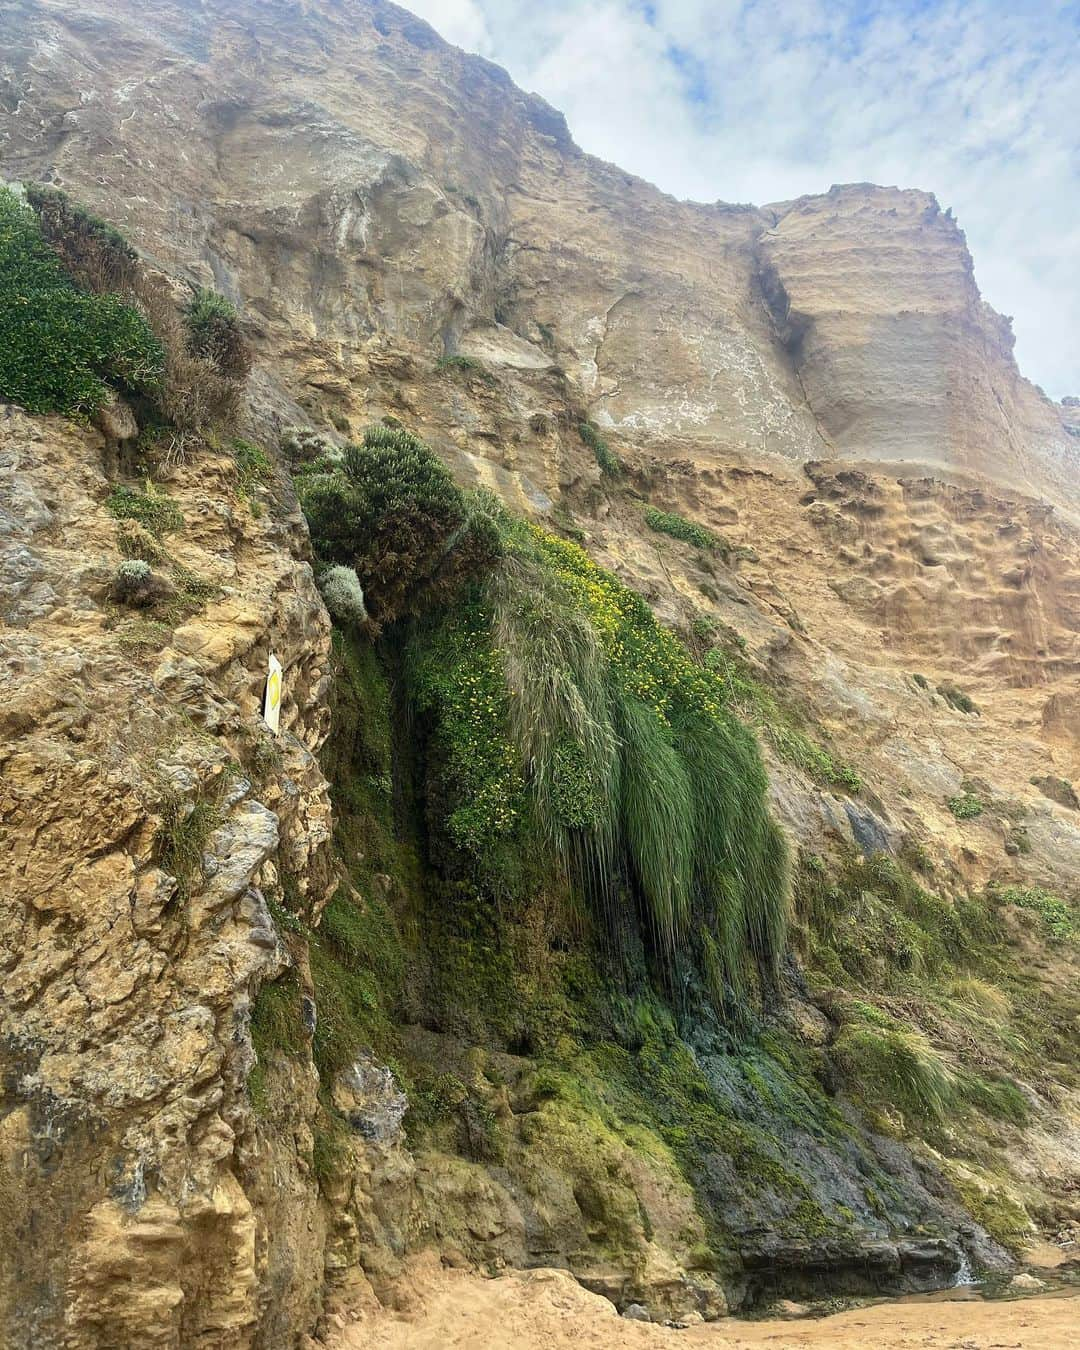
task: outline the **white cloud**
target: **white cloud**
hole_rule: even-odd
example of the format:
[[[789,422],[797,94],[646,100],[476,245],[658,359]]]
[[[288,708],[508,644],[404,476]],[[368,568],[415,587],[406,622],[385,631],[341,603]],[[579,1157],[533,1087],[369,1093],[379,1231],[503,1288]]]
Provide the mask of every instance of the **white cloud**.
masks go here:
[[[524,88],[535,90],[563,111],[579,144],[680,196],[763,203],[826,190],[834,182],[868,181],[932,189],[965,227],[984,297],[1014,318],[1020,366],[1054,396],[1080,392],[1080,344],[1075,340],[1080,297],[1080,92],[1076,53],[1080,44],[1080,0],[799,0],[413,0],[412,7],[450,40],[500,62]]]

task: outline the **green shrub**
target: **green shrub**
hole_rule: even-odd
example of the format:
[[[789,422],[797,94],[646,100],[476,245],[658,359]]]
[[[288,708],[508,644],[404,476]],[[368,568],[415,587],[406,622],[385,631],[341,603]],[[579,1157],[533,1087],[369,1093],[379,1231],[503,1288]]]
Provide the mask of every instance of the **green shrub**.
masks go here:
[[[953,710],[966,714],[980,715],[978,707],[969,696],[955,685],[950,683],[942,683],[937,686],[937,692]]]
[[[622,476],[623,466],[617,455],[610,448],[607,442],[589,421],[579,424],[579,433],[583,442],[592,449],[601,473],[610,478],[618,478]]]
[[[134,275],[139,255],[119,231],[71,200],[64,191],[50,187],[28,183],[24,185],[27,201],[37,215],[45,239],[60,257],[65,270],[82,287],[99,294],[126,289]]]
[[[190,352],[216,369],[221,375],[233,379],[245,379],[250,369],[251,356],[240,330],[238,313],[232,303],[223,296],[210,289],[198,288],[183,312]]]
[[[46,243],[35,214],[8,189],[0,187],[0,398],[17,403],[34,413],[60,412],[69,415],[91,415],[108,400],[110,382],[125,391],[144,392],[155,388],[163,370],[164,352],[142,314],[113,295],[95,295],[79,290],[64,271],[59,258]]]
[[[984,808],[981,799],[974,793],[966,789],[960,794],[947,799],[947,806],[954,816],[961,821],[976,818],[982,814]]]
[[[231,445],[231,454],[236,466],[238,479],[237,490],[240,496],[250,499],[258,487],[270,481],[273,476],[273,464],[266,452],[260,447],[242,438],[233,438]]]
[[[362,444],[348,446],[341,468],[318,464],[299,477],[300,494],[317,554],[324,560],[353,567],[360,579],[372,622],[380,626],[417,611],[419,604],[447,598],[465,577],[476,572],[496,555],[498,542],[481,502],[468,502],[443,465],[421,440],[402,430],[375,425],[366,432]]]
[[[437,363],[438,370],[458,372],[477,377],[489,384],[495,384],[495,377],[478,358],[462,354],[441,357]]]
[[[702,550],[713,551],[721,548],[721,542],[718,537],[704,527],[689,521],[674,513],[666,512],[651,506],[646,509],[644,517],[646,523],[651,529],[688,543]]]
[[[1077,929],[1077,917],[1075,908],[1059,897],[1041,887],[1034,885],[1029,886],[1010,885],[991,889],[990,895],[997,903],[1014,906],[1037,913],[1047,934],[1055,940],[1062,941],[1072,936]]]

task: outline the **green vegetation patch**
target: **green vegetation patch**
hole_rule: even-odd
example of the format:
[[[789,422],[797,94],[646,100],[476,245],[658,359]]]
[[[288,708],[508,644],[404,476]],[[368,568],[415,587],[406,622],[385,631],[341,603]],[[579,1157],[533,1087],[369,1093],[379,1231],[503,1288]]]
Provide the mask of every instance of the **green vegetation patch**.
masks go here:
[[[1076,934],[1078,927],[1076,908],[1061,898],[1039,886],[1010,885],[994,888],[990,893],[993,900],[1004,905],[1011,905],[1034,912],[1039,918],[1046,933],[1056,941],[1064,941]]]
[[[376,628],[449,598],[462,579],[489,563],[498,546],[483,510],[473,509],[440,461],[421,440],[398,428],[375,426],[366,431],[362,444],[347,447],[341,466],[320,459],[297,474],[298,487],[316,551],[322,560],[352,567],[360,579],[369,615]]]
[[[164,368],[164,351],[141,313],[112,294],[97,295],[78,289],[46,241],[34,211],[7,188],[0,188],[0,397],[34,412],[90,416],[108,400],[110,383],[125,391],[144,392],[154,389]]]
[[[723,683],[731,701],[771,744],[783,761],[802,771],[819,784],[857,795],[863,786],[861,776],[853,766],[827,750],[805,730],[797,713],[782,702],[773,691],[753,674],[744,651],[730,642],[716,644],[706,653],[705,662]],[[705,627],[697,635],[705,641],[716,635]]]
[[[966,693],[954,684],[946,682],[937,685],[937,692],[953,710],[966,714],[980,715],[978,707]]]
[[[961,793],[955,796],[948,798],[946,804],[955,818],[962,821],[977,818],[983,813],[984,808],[983,803],[977,794],[965,788]]]
[[[185,309],[184,316],[189,351],[228,378],[243,379],[249,372],[251,361],[250,353],[240,331],[239,316],[235,306],[225,297],[210,289],[199,287]]]
[[[168,793],[159,806],[160,822],[155,840],[158,866],[177,880],[177,896],[182,901],[188,900],[194,882],[202,873],[202,860],[207,841],[222,819],[220,807],[213,801],[198,798],[193,802],[176,793]]]
[[[109,512],[119,520],[134,520],[157,539],[183,528],[183,516],[177,504],[166,494],[158,490],[148,479],[144,493],[123,485],[117,485],[111,490],[105,504]]]
[[[650,505],[644,512],[645,523],[655,532],[662,533],[707,551],[726,551],[721,540],[711,531],[674,513],[663,511]]]
[[[607,442],[591,422],[585,421],[579,424],[579,433],[583,442],[593,451],[597,463],[603,475],[609,478],[618,479],[623,475],[623,466],[617,455],[613,452]]]
[[[462,354],[441,357],[437,363],[437,368],[444,371],[457,372],[480,379],[485,383],[492,385],[496,383],[495,376],[478,358]]]

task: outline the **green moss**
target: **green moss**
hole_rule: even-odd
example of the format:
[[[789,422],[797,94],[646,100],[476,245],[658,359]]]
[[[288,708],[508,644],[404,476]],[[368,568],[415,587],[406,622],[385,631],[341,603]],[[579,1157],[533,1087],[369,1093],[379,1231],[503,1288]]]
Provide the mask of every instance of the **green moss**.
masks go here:
[[[164,367],[164,352],[142,314],[113,295],[95,295],[79,289],[65,271],[58,256],[45,241],[36,215],[9,189],[0,187],[0,397],[36,413],[58,412],[69,415],[91,415],[108,400],[110,384],[134,393],[155,388]]]
[[[269,1106],[266,1074],[273,1055],[299,1055],[307,1049],[307,1040],[303,1026],[299,984],[295,972],[289,971],[278,979],[260,986],[252,1006],[250,1028],[256,1063],[248,1076],[248,1091],[256,1112],[265,1115]]]
[[[114,486],[105,502],[107,510],[119,520],[135,520],[157,539],[182,528],[184,522],[180,509],[168,495],[155,488],[148,479],[144,493],[122,485]]]
[[[976,1221],[1004,1248],[1018,1255],[1030,1242],[1034,1228],[1025,1209],[1014,1197],[999,1187],[985,1188],[965,1177],[954,1183],[964,1206]]]
[[[347,1165],[349,1156],[349,1133],[346,1125],[331,1111],[323,1109],[316,1120],[313,1130],[312,1169],[321,1189],[326,1193],[330,1193],[339,1180],[342,1169]]]

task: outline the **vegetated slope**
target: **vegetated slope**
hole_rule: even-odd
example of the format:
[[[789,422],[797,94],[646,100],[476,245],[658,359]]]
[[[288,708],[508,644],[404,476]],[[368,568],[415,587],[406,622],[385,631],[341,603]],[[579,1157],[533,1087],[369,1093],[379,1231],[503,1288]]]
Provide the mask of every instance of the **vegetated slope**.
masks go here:
[[[87,9],[40,3],[0,18],[9,49],[5,174],[64,184],[74,200],[38,194],[35,214],[81,292],[118,297],[151,323],[163,356],[139,383],[96,355],[88,369],[122,391],[93,429],[10,411],[3,426],[17,510],[5,571],[8,665],[4,1147],[0,1194],[15,1242],[1,1298],[14,1343],[95,1345],[135,1327],[145,1344],[285,1344],[316,1320],[324,1281],[390,1291],[403,1253],[432,1242],[456,1261],[564,1264],[617,1302],[711,1313],[768,1291],[902,1286],[948,1279],[962,1247],[979,1262],[1074,1222],[1075,977],[1077,544],[1060,478],[1071,444],[1065,417],[1016,375],[1004,330],[977,300],[961,235],[925,195],[856,187],[774,210],[681,205],[576,151],[557,115],[392,6],[274,5]],[[284,735],[259,729],[269,651],[285,663]],[[310,519],[320,583],[337,628],[330,654],[290,483],[294,472]],[[790,892],[756,748],[758,736],[791,861]],[[126,248],[74,201],[121,227],[145,259],[128,265]],[[904,278],[920,266],[928,279],[913,323]]]

